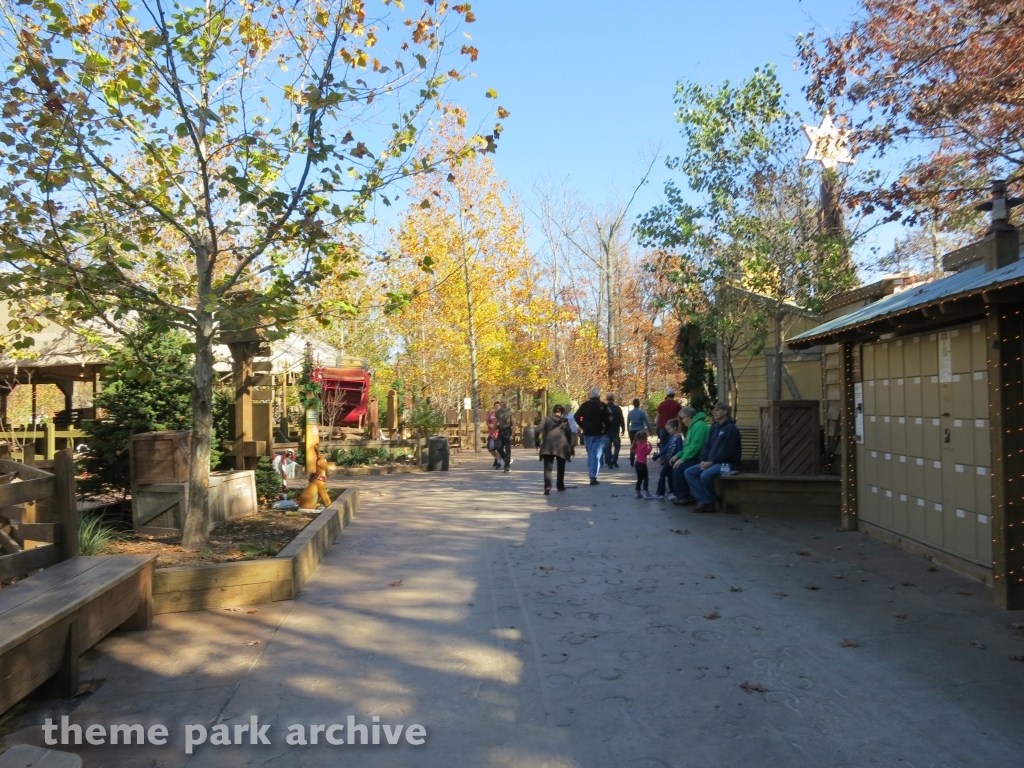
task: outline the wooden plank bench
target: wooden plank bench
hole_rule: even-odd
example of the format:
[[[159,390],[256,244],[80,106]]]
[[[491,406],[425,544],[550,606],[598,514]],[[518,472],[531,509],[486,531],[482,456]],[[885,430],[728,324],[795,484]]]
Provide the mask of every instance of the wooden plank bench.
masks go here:
[[[59,563],[0,591],[0,714],[45,683],[44,693],[55,696],[73,696],[78,690],[78,657],[116,628],[131,630],[149,629],[153,621],[152,584],[155,555],[122,555],[118,556],[76,557]]]

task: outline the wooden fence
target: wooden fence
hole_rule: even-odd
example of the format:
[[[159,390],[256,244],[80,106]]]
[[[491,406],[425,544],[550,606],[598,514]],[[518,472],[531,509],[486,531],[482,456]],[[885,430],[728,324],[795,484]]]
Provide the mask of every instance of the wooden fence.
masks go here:
[[[0,553],[0,580],[23,575],[76,556],[78,551],[78,517],[75,487],[73,449],[69,448],[55,453],[53,473],[9,459],[0,459]]]
[[[786,476],[819,475],[821,467],[821,451],[818,401],[795,401],[763,401],[760,408],[760,474],[765,475]]]
[[[0,430],[0,443],[5,442],[10,443],[12,456],[19,456],[15,446],[32,446],[32,456],[27,463],[34,463],[36,440],[42,440],[44,444],[43,460],[53,460],[58,450],[57,445],[58,440],[67,441],[67,446],[73,449],[76,442],[86,436],[82,430],[75,428],[59,429],[51,422],[46,422],[38,428],[30,429],[26,428],[16,429]]]

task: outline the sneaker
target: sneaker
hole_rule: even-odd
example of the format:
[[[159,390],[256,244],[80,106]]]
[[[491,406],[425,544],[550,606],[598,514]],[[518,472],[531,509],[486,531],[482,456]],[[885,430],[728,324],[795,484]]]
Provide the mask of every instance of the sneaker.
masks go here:
[[[677,498],[674,493],[668,493],[666,494],[665,495],[665,499],[669,500],[673,500]]]
[[[543,491],[544,495],[549,495],[551,489],[546,487]]]
[[[636,500],[637,499],[641,499],[644,498],[642,492],[638,491],[637,491],[635,495]]]
[[[509,473],[510,471],[510,467],[506,466],[504,469],[504,473]]]
[[[500,469],[501,465],[499,461],[495,460],[492,466],[494,470],[495,469]]]
[[[592,477],[591,479],[590,477],[589,484],[592,485],[597,485],[600,483],[599,482],[596,478]]]
[[[658,494],[652,497],[659,500],[665,499],[665,495],[663,494]],[[649,499],[652,496],[648,495]]]
[[[697,504],[697,500],[692,497],[681,498],[677,498],[673,500],[673,504],[680,506],[691,506]]]
[[[715,513],[715,504],[701,504],[697,506],[691,511],[697,513]]]
[[[514,463],[514,458],[510,457],[508,462],[510,466]]]
[[[643,498],[647,500],[661,498],[651,494],[649,491],[643,491],[644,495]]]

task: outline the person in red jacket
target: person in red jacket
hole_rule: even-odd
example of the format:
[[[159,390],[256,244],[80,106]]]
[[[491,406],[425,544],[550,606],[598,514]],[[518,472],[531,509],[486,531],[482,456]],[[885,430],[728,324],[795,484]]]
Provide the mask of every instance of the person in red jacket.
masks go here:
[[[657,406],[657,417],[656,424],[659,443],[659,450],[663,449],[667,444],[670,437],[666,428],[666,424],[672,419],[676,419],[682,407],[681,403],[675,399],[675,388],[669,387],[666,392],[666,398]]]

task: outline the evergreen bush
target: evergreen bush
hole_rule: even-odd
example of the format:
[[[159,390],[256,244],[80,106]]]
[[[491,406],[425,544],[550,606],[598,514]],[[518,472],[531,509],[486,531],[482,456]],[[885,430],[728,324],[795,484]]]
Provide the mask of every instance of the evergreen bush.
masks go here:
[[[77,485],[82,494],[89,497],[111,494],[127,495],[130,486],[129,445],[131,435],[154,431],[191,429],[191,372],[193,361],[188,338],[183,333],[141,325],[134,337],[134,347],[124,347],[114,352],[104,373],[103,390],[94,398],[98,418],[82,423],[87,448],[78,465],[85,476]],[[231,404],[230,392],[217,391],[214,398],[214,428],[211,468],[217,468],[224,458],[219,442],[227,436],[227,414]]]

